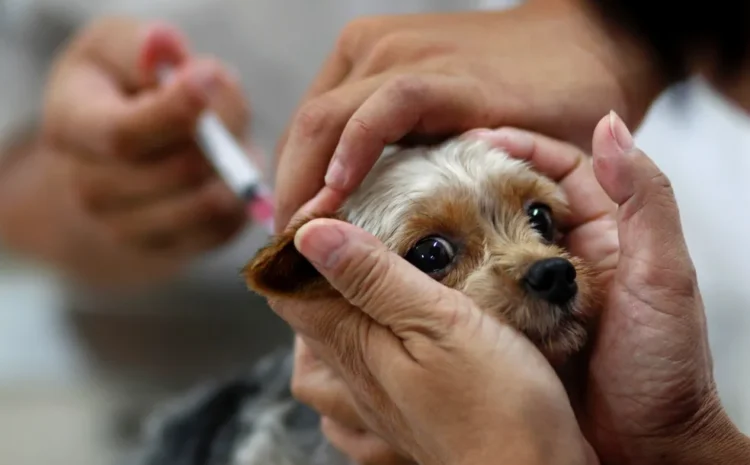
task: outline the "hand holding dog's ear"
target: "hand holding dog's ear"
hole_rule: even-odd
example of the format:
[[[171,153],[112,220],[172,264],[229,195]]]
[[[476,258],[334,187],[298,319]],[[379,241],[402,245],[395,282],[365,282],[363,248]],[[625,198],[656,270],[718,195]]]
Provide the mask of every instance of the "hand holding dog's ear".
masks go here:
[[[583,463],[587,448],[561,383],[541,353],[522,335],[481,312],[467,297],[438,283],[389,250],[373,236],[352,225],[331,219],[315,219],[301,227],[295,237],[296,248],[347,301],[310,311],[308,306],[285,305],[276,307],[278,312],[343,379],[350,388],[358,409],[368,426],[419,463],[496,463],[504,458],[515,463],[548,463],[553,455],[556,463]],[[519,462],[518,457],[527,457],[527,462]]]

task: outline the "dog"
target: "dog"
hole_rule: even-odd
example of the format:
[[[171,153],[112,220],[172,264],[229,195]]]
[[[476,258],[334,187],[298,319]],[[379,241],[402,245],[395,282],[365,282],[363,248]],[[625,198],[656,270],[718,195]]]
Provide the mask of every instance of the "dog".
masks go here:
[[[484,311],[521,331],[555,364],[562,363],[585,345],[597,306],[596,274],[593,268],[561,247],[562,229],[569,214],[565,199],[556,183],[533,170],[529,165],[479,140],[454,139],[436,147],[420,147],[389,152],[383,155],[359,188],[332,217],[351,223],[373,234],[391,250],[434,279],[469,296]],[[266,297],[311,300],[336,298],[338,294],[294,246],[294,236],[298,228],[310,219],[303,219],[278,236],[245,267],[243,273],[250,289]]]
[[[595,267],[568,253],[561,245],[569,212],[564,196],[555,182],[533,170],[531,166],[480,140],[456,138],[435,146],[392,148],[384,153],[360,186],[331,217],[354,224],[372,234],[409,263],[436,280],[469,296],[483,311],[519,330],[540,349],[560,374],[567,361],[584,349],[596,319],[600,296]],[[345,464],[348,460],[330,447],[320,434],[315,414],[295,401],[287,387],[291,377],[290,353],[266,362],[266,366],[277,365],[275,390],[261,387],[268,376],[254,372],[254,391],[235,403],[231,417],[243,427],[236,427],[232,441],[224,441],[223,460],[179,462],[197,465],[290,465]],[[294,247],[294,234],[310,217],[298,221],[260,250],[241,272],[250,289],[265,297],[311,301],[342,298]],[[309,422],[295,426],[289,423],[290,412],[304,412]],[[203,397],[202,406],[229,395],[219,390]],[[182,425],[210,415],[205,408],[202,414],[182,415]],[[304,444],[299,438],[304,434],[313,439]],[[162,459],[158,463],[169,465],[178,461]]]

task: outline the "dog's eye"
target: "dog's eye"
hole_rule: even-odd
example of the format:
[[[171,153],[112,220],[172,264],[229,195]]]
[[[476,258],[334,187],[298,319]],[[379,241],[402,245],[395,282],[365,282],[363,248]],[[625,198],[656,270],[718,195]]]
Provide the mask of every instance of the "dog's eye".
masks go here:
[[[550,208],[546,205],[541,203],[532,203],[527,208],[527,212],[531,226],[543,237],[545,241],[552,242],[554,239],[555,227]]]
[[[434,275],[443,271],[452,263],[455,254],[454,249],[450,242],[443,238],[438,236],[430,236],[420,240],[418,243],[407,252],[404,258],[413,265],[425,273]]]

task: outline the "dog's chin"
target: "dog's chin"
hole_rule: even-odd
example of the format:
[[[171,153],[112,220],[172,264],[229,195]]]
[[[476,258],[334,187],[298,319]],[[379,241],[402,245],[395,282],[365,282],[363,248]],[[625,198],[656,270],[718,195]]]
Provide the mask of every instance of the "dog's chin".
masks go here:
[[[553,305],[547,305],[547,324],[521,330],[540,350],[553,366],[558,366],[563,364],[575,354],[582,350],[588,341],[590,322],[582,316],[582,312],[578,311],[575,304],[564,308]]]

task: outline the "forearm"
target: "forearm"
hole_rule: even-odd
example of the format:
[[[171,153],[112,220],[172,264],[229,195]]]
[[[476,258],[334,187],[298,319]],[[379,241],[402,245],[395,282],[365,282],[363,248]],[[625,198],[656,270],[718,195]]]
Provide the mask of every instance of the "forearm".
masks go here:
[[[588,51],[600,61],[615,80],[622,93],[621,97],[624,102],[624,107],[619,109],[620,115],[631,128],[636,128],[640,125],[642,117],[655,100],[674,80],[664,70],[649,44],[644,38],[620,29],[611,27],[597,9],[592,8],[593,0],[528,0],[527,6],[543,15],[571,15],[576,18],[577,30],[573,45]]]
[[[731,465],[750,464],[750,439],[737,428],[721,407],[717,407],[714,412],[706,416],[690,428],[689,433],[682,436],[669,446],[664,454],[664,459],[659,463],[681,465]]]
[[[642,43],[658,65],[661,73],[673,82],[698,74],[704,76],[729,98],[745,109],[750,111],[750,3],[742,1],[716,0],[708,4],[682,3],[679,8],[656,8],[649,2],[634,0],[581,0],[594,17],[598,17],[604,28],[612,34],[629,37]]]

